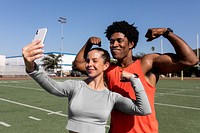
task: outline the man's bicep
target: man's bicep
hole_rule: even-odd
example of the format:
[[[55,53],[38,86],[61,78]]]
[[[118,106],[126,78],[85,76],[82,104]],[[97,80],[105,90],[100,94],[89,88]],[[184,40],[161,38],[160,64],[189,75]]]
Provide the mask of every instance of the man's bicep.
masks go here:
[[[155,59],[153,63],[153,68],[156,69],[157,69],[157,71],[161,74],[175,72],[177,72],[183,69],[184,67],[181,63],[181,62],[177,56],[178,55],[176,55],[172,53],[165,53],[167,54],[160,55],[157,57]]]
[[[84,61],[80,61],[74,60],[73,65],[73,69],[76,70],[83,72],[87,71],[86,70],[85,65],[86,63],[84,59]]]

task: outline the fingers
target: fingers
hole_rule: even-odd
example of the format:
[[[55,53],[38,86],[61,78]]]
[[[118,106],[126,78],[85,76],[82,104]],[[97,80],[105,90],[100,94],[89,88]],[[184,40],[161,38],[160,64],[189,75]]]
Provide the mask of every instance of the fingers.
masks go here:
[[[90,43],[94,45],[99,45],[97,46],[101,47],[101,39],[98,37],[91,37],[89,40]]]
[[[42,42],[38,40],[38,41],[33,42],[24,47],[23,46],[22,53],[22,54],[27,64],[29,61],[29,63],[34,62],[34,60],[42,57],[43,55],[44,50],[41,49],[45,46],[39,42]]]
[[[151,41],[161,36],[163,34],[162,30],[163,32],[163,28],[151,28],[149,29],[148,29],[147,33],[145,35],[146,39],[147,37],[147,42]]]
[[[148,29],[147,33],[145,35],[146,38],[148,38],[152,36],[152,30],[150,29]]]
[[[41,42],[42,41],[38,40],[36,41],[35,41],[22,48],[22,53],[24,60],[24,61],[26,68],[27,71],[30,72],[34,71],[34,60],[35,60],[42,57],[43,55],[44,50],[41,49],[45,46],[39,42]]]
[[[126,71],[122,71],[121,78],[121,82],[128,82],[132,74]]]
[[[148,42],[153,40],[154,38],[154,34],[152,29],[148,29],[147,34],[146,32],[145,37],[148,39],[146,41]]]
[[[145,41],[149,42],[153,40],[153,38],[149,38]]]
[[[122,71],[122,77],[129,79],[130,78],[132,74],[126,71]]]

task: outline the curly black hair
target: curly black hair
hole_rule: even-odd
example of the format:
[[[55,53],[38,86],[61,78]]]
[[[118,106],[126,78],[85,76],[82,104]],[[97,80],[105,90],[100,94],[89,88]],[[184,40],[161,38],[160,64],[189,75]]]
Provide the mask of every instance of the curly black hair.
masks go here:
[[[112,34],[116,32],[120,32],[124,34],[128,39],[129,42],[134,42],[134,47],[132,48],[135,48],[137,44],[139,37],[139,33],[137,29],[138,28],[133,25],[135,24],[129,24],[128,22],[124,21],[115,21],[117,22],[113,22],[112,25],[108,26],[105,32],[107,39],[110,40]]]

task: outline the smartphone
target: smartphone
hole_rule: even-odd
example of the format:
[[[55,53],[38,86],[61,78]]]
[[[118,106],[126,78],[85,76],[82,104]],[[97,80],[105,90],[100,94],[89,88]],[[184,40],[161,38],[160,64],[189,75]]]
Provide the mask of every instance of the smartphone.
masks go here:
[[[33,41],[40,40],[41,40],[42,45],[44,42],[47,31],[47,28],[39,28],[41,29],[37,29],[34,37]]]

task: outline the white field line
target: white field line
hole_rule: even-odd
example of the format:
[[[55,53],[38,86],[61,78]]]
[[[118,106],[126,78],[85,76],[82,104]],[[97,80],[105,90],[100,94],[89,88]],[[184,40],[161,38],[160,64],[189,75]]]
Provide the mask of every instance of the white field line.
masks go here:
[[[54,113],[56,112],[46,109],[45,109],[38,107],[33,106],[21,103],[9,100],[2,98],[0,98],[1,101],[3,101],[15,104],[26,107],[38,110],[45,111],[45,112],[54,114],[66,117],[69,117],[67,115],[59,113]]]
[[[200,98],[200,96],[188,95],[179,94],[167,93],[158,93],[157,91],[156,95],[160,96],[169,95],[175,96],[186,97],[199,98]]]
[[[27,107],[36,109],[50,113],[50,114],[54,114],[62,116],[68,117],[67,115],[59,113],[60,112],[56,112],[45,109],[32,106],[20,103],[19,103],[12,101],[0,98],[0,100],[5,101],[16,104],[23,106],[26,106]],[[166,106],[180,108],[195,110],[200,110],[200,108],[196,108],[192,107],[182,106],[167,104],[159,103],[154,103],[157,105]],[[25,89],[34,90],[44,91],[43,89],[39,89],[27,87],[19,86],[5,85],[1,85],[0,83],[0,86],[10,87],[17,88],[21,88]],[[157,94],[160,95],[173,95],[177,96],[190,97],[195,97],[199,98],[200,96],[186,95],[167,93],[158,93],[157,91],[156,96]],[[198,91],[200,90],[193,89],[189,89],[189,91]],[[107,125],[105,126],[109,128],[111,126]],[[194,87],[198,89],[200,87]],[[180,90],[183,91],[185,90]]]
[[[19,105],[26,107],[31,108],[38,110],[44,111],[50,113],[66,117],[69,117],[67,115],[59,113],[60,112],[57,112],[45,109],[38,107],[33,106],[21,103],[9,100],[2,98],[0,98],[1,101],[3,101]],[[174,105],[168,104],[159,103],[155,103],[156,105],[167,106],[171,107],[180,108],[194,110],[198,110],[199,112],[200,108],[189,107],[185,106]],[[111,126],[107,125],[105,126],[109,128]]]
[[[178,89],[174,87],[173,90],[187,90],[200,91],[199,89],[200,87],[198,86],[194,86],[187,89],[183,88],[182,89]],[[168,90],[168,88],[166,86],[162,86],[158,88],[161,90]]]
[[[189,95],[175,94],[176,93],[186,91],[200,91],[200,90],[192,89],[187,90],[183,89],[175,92],[170,92],[162,93],[156,92],[157,97],[158,96],[171,95],[177,96],[188,97],[199,98],[200,96]],[[0,86],[10,87],[15,88],[24,88],[22,89],[33,90],[44,91],[46,90],[41,89],[43,88],[39,89],[28,87],[19,86],[5,85],[1,85],[0,83]],[[196,88],[198,88],[197,86]]]
[[[3,101],[15,104],[26,107],[38,110],[44,111],[48,113],[54,114],[66,117],[68,117],[68,115],[62,114],[61,113],[49,110],[38,107],[33,106],[21,103],[17,102],[2,98],[0,98],[1,101]],[[108,128],[110,128],[110,126],[108,125],[105,126]]]
[[[39,89],[28,87],[19,86],[5,85],[0,85],[1,86],[15,88],[20,88],[21,90],[21,88],[29,90],[33,90],[46,91],[42,89],[43,88]]]
[[[0,125],[7,127],[8,127],[12,126],[4,122],[0,121]]]
[[[29,118],[37,121],[40,121],[41,119],[31,116],[27,117]]]
[[[62,111],[58,111],[56,112],[46,113],[49,115],[53,114],[57,114],[62,113]]]
[[[188,109],[192,110],[196,110],[200,111],[200,108],[191,107],[185,106],[176,105],[168,104],[158,103],[154,103],[157,105],[165,106],[179,108]]]

